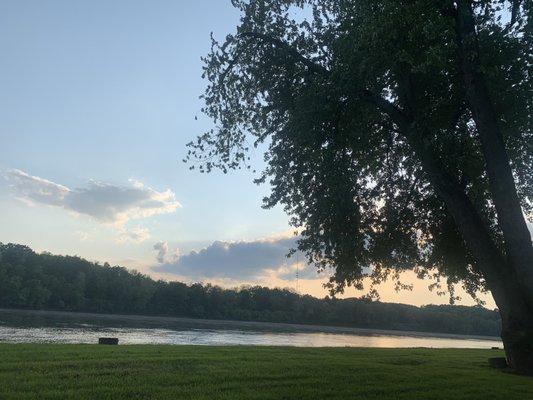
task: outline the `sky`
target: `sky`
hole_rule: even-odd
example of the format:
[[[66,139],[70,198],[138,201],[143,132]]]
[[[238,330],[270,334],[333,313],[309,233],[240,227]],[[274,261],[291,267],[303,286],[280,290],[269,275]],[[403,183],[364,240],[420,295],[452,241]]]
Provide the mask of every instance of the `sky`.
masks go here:
[[[290,288],[321,297],[328,293],[322,286],[327,277],[318,275],[299,258],[288,260],[285,256],[295,243],[287,217],[281,208],[262,210],[261,199],[270,192],[268,187],[253,184],[254,174],[248,171],[204,174],[191,170],[182,161],[187,151],[186,144],[211,127],[213,123],[201,114],[201,95],[207,83],[201,79],[202,57],[209,51],[211,31],[219,39],[234,31],[239,17],[228,0],[168,1],[2,0],[0,7],[0,242],[25,244],[38,251],[81,256],[90,260],[136,269],[155,278],[193,282],[210,282],[227,287],[251,284]],[[427,291],[428,282],[418,281],[408,274],[404,281],[415,283],[414,291],[397,293],[390,282],[381,287],[382,300],[414,304],[447,303],[448,299]],[[259,171],[263,167],[262,153],[251,153],[253,166]],[[362,292],[348,290],[345,296],[361,296]],[[474,304],[466,295],[462,304]],[[485,296],[489,307],[493,306],[492,298]],[[296,282],[296,269],[301,279]]]

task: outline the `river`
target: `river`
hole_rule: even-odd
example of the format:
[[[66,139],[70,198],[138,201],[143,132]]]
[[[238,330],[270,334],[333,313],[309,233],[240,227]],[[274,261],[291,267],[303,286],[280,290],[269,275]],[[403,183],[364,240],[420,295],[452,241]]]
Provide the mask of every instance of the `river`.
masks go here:
[[[0,342],[19,343],[96,343],[99,337],[118,337],[121,344],[215,345],[251,345],[274,346],[325,347],[363,347],[408,348],[422,347],[431,348],[482,348],[503,347],[500,339],[495,337],[473,336],[419,332],[349,328],[308,325],[231,321],[205,320],[180,318],[57,312],[42,311],[0,310]]]

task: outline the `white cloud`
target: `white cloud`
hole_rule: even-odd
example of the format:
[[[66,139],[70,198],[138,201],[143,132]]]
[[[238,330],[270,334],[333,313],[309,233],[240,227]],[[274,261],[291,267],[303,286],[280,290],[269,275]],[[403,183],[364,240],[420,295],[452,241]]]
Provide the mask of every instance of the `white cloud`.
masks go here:
[[[157,242],[153,247],[153,249],[157,251],[157,253],[156,258],[159,264],[175,262],[179,257],[179,251],[175,250],[169,260],[169,247],[168,242],[164,241],[160,241],[162,242]]]
[[[137,181],[133,181],[127,186],[116,185],[94,181],[90,181],[86,187],[71,189],[63,185],[14,169],[7,172],[5,176],[15,196],[20,199],[30,204],[42,204],[61,208],[74,213],[91,217],[100,222],[121,227],[130,220],[147,218],[155,215],[175,212],[181,206],[175,197],[174,193],[170,190],[159,192]],[[137,233],[139,239],[146,236],[146,232],[140,232],[130,233],[132,237]]]
[[[319,277],[313,266],[307,266],[302,255],[287,258],[288,252],[296,247],[296,236],[279,235],[274,237],[250,241],[227,242],[217,241],[198,251],[192,251],[182,255],[174,256],[169,259],[168,255],[170,251],[167,241],[158,243],[153,248],[158,251],[157,259],[160,264],[152,269],[158,273],[172,274],[197,280],[208,279],[227,279],[239,281],[256,279],[260,277],[274,276],[287,280],[292,280],[296,275],[297,259],[299,259],[298,267],[300,271],[300,277],[311,279]]]
[[[71,192],[68,188],[64,186],[39,177],[32,176],[22,171],[14,169],[7,172],[5,176],[9,183],[16,197],[31,205],[38,203],[61,207],[64,203],[66,198]]]

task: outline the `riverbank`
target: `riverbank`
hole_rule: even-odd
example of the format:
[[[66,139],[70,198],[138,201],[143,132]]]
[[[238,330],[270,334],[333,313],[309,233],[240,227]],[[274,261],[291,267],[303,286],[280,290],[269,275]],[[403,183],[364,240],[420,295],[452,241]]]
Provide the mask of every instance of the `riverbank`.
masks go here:
[[[506,400],[533,398],[533,379],[514,375],[491,369],[486,359],[504,355],[500,350],[318,348],[171,346],[127,346],[0,344],[0,399],[7,399],[168,399],[404,399],[431,399]]]

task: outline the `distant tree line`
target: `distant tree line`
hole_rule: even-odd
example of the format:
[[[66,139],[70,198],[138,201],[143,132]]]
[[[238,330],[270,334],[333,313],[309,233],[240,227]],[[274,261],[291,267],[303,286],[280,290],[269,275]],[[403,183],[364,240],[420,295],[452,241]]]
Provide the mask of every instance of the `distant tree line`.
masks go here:
[[[331,325],[343,326],[496,336],[500,334],[501,324],[498,312],[479,307],[432,305],[422,307],[357,299],[316,298],[309,295],[300,295],[288,289],[273,289],[257,286],[226,289],[208,284],[204,285],[198,283],[190,285],[179,282],[156,281],[146,275],[117,266],[102,265],[77,257],[52,255],[48,253],[39,254],[22,245],[0,243],[0,308],[41,309],[86,312],[136,314],[202,318]]]

